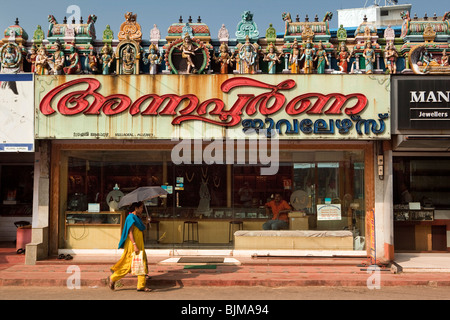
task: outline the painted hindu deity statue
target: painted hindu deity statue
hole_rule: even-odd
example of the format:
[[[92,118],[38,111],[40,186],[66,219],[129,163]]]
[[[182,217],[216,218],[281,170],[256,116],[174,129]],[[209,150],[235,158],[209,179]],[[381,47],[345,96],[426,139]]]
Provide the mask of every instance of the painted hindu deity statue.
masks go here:
[[[390,74],[394,74],[397,72],[397,68],[396,63],[398,58],[398,54],[396,49],[393,43],[391,42],[387,44],[385,52],[385,62],[386,66],[388,69]]]
[[[256,63],[257,53],[254,47],[250,42],[248,36],[247,39],[245,43],[241,48],[239,52],[239,62],[240,70],[239,70],[241,74],[252,74],[256,73]]]
[[[123,50],[122,57],[122,66],[123,74],[134,74],[135,72],[134,68],[135,66],[135,54],[134,49],[131,45],[127,45]]]
[[[407,12],[402,12],[401,15],[403,21],[401,37],[403,38],[404,44],[399,50],[400,54],[407,57],[406,62],[406,69],[410,69],[416,74],[450,74],[450,66],[442,64],[442,59],[447,60],[444,57],[444,50],[449,49],[448,44],[450,41],[450,10],[443,15],[442,20],[438,20],[436,16],[430,19],[425,15],[421,20],[415,16],[412,20]]]
[[[265,55],[263,60],[268,62],[268,73],[271,74],[275,74],[276,72],[276,64],[281,62],[280,60],[280,56],[277,51],[273,43],[270,43],[268,49],[268,51]]]
[[[289,68],[291,72],[292,73],[296,74],[300,72],[299,65],[299,60],[301,56],[301,49],[300,49],[298,44],[297,39],[295,39],[292,45],[289,55]]]
[[[150,32],[150,39],[151,43],[157,46],[159,41],[161,38],[160,30],[158,29],[156,24],[154,24],[153,27]]]
[[[320,74],[324,74],[325,72],[325,66],[329,64],[326,51],[324,49],[322,42],[320,41],[318,45],[318,50],[316,51],[314,60],[316,61],[317,59],[317,73]]]
[[[101,51],[101,55],[102,73],[104,75],[108,75],[110,74],[110,70],[113,59],[113,57],[111,49],[107,43],[106,42]]]
[[[64,67],[64,73],[67,74],[77,74],[81,73],[82,67],[80,58],[75,46],[71,46],[70,51],[69,58],[68,56],[69,61],[69,65],[66,67]]]
[[[226,29],[225,24],[222,24],[222,25],[218,32],[218,37],[219,41],[224,42],[228,42],[229,38],[229,32],[227,28]]]
[[[446,53],[446,49],[444,49],[441,60],[441,66],[449,66],[449,58],[447,54]]]
[[[430,67],[434,66],[435,67],[439,66],[438,62],[434,59],[432,53],[429,52],[427,48],[424,48],[424,49],[421,55],[420,60],[422,67],[423,67],[422,72],[424,73],[428,73],[430,68]]]
[[[121,25],[118,34],[119,43],[115,49],[116,71],[117,74],[140,74],[140,66],[141,54],[143,50],[141,46],[142,38],[141,26],[137,21],[137,14],[133,14],[132,12],[128,12],[124,15],[126,20]]]
[[[346,47],[345,43],[341,43],[339,51],[336,55],[336,60],[337,58],[338,62],[339,71],[343,73],[347,73],[348,69],[348,62],[350,61],[350,57],[351,55],[348,51],[347,47]]]
[[[99,69],[98,68],[98,64],[99,60],[97,56],[96,52],[94,48],[92,48],[87,56],[86,63],[86,69],[87,69],[89,73],[94,74],[98,73]]]
[[[149,53],[146,58],[143,59],[144,63],[145,64],[149,64],[150,66],[149,73],[152,74],[157,74],[158,72],[158,67],[161,63],[162,59],[162,57],[158,56],[156,46],[152,43],[149,48]]]
[[[233,63],[233,59],[232,56],[229,51],[228,46],[225,42],[220,45],[218,56],[213,56],[214,60],[218,63],[220,64],[220,73],[223,74],[228,74],[229,68]]]
[[[314,53],[314,48],[312,47],[312,43],[309,41],[307,41],[306,46],[300,59],[301,60],[305,59],[304,60],[304,65],[303,70],[305,74],[311,74],[313,70],[313,63],[315,52]]]
[[[20,26],[17,17],[15,23],[7,28],[4,33],[4,38],[0,40],[0,57],[1,73],[18,73],[23,71],[23,61],[27,54],[25,47],[26,41],[28,40],[28,36],[25,30]]]
[[[1,63],[1,73],[18,73],[21,71],[22,57],[21,51],[19,46],[15,43],[7,43],[1,47],[0,51]]]
[[[50,59],[48,58],[48,54],[46,49],[44,45],[40,45],[42,46],[39,48],[35,63],[35,73],[38,75],[47,75],[49,74],[50,66]]]
[[[53,54],[53,74],[57,75],[61,75],[64,74],[65,60],[65,56],[63,51],[61,42],[58,39],[55,43],[55,51]]]
[[[35,73],[35,65],[37,54],[37,49],[35,45],[34,45],[30,48],[30,52],[27,56],[26,59],[31,66],[31,72],[34,73]]]
[[[372,74],[374,69],[375,56],[375,52],[373,48],[372,49],[372,45],[371,41],[367,41],[364,49],[363,54],[362,54],[365,60],[365,68],[366,74]]]
[[[212,46],[209,42],[211,38],[208,26],[201,22],[200,16],[195,24],[189,16],[188,23],[184,23],[181,16],[179,22],[171,25],[168,30],[167,43],[163,48],[165,52],[164,57],[167,68],[172,74],[198,74],[207,73],[211,58]]]
[[[195,73],[198,71],[195,66],[193,59],[195,55],[195,50],[196,52],[199,48],[200,47],[195,47],[192,42],[192,40],[188,33],[186,33],[183,40],[183,43],[180,49],[181,49],[182,53],[181,55],[183,59],[185,59],[187,67],[186,73]]]

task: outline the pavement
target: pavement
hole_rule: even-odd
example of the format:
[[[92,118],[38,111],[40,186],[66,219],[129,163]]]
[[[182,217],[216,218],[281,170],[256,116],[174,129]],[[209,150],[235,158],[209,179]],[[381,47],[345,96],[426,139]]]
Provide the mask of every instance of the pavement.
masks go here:
[[[374,269],[368,265],[366,260],[361,257],[244,257],[183,257],[148,255],[149,273],[150,278],[147,282],[148,287],[225,286],[262,286],[271,287],[304,286],[381,286],[450,286],[450,254],[442,253],[408,254],[396,254],[395,261],[391,264]],[[15,248],[0,248],[0,286],[30,286],[43,287],[76,285],[75,279],[79,279],[80,286],[96,287],[107,286],[107,279],[111,273],[110,268],[119,258],[114,255],[74,255],[72,260],[61,260],[56,257],[51,257],[32,265],[25,265],[25,255],[16,254]],[[120,281],[119,286],[136,286],[136,277],[128,275]]]

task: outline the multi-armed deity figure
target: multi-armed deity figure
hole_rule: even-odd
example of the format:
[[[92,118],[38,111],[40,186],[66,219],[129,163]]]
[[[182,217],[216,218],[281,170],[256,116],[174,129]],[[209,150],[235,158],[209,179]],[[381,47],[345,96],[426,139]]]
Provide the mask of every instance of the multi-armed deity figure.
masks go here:
[[[152,43],[149,48],[149,53],[146,58],[145,56],[143,59],[144,64],[150,64],[149,73],[152,74],[157,74],[158,72],[158,67],[161,63],[162,59],[162,57],[158,56],[156,46]]]
[[[423,68],[424,67],[422,72],[425,73],[426,73],[429,71],[430,65],[438,65],[435,59],[434,60],[432,54],[428,51],[426,47],[425,47],[422,53],[421,52],[420,60],[422,64]]]
[[[273,43],[270,43],[268,49],[268,53],[266,53],[263,60],[266,61],[268,61],[268,73],[271,74],[275,74],[276,72],[276,64],[281,62],[280,60],[280,56],[276,50],[275,45],[274,47]]]
[[[396,62],[398,58],[398,54],[396,49],[393,43],[391,42],[387,44],[385,52],[385,63],[390,73],[391,74],[395,74],[397,70]]]
[[[213,55],[213,58],[216,62],[220,64],[220,73],[223,74],[228,74],[228,66],[231,66],[233,63],[233,58],[230,53],[228,47],[226,43],[222,43],[220,46],[218,56]]]
[[[318,46],[318,50],[316,52],[314,60],[315,62],[317,59],[317,73],[320,74],[324,74],[325,72],[325,66],[329,64],[328,57],[327,59],[327,54],[323,46],[322,41],[320,41]]]
[[[240,73],[243,74],[252,74],[256,73],[256,68],[257,60],[256,62],[257,54],[255,47],[250,43],[249,38],[247,36],[245,44],[240,48],[239,55],[239,61]]]
[[[339,71],[343,73],[347,73],[348,65],[349,60],[350,62],[351,53],[349,53],[345,43],[341,43],[339,51],[336,55],[336,60],[337,58],[338,62]]]
[[[311,74],[313,70],[313,66],[314,54],[315,54],[314,49],[310,41],[307,41],[305,50],[304,50],[300,60],[305,60],[303,69],[305,74]]]
[[[123,50],[122,57],[122,66],[123,74],[134,74],[135,72],[134,67],[135,69],[135,54],[134,50],[132,46],[128,44]]]
[[[188,74],[192,72],[195,73],[197,72],[195,65],[193,61],[193,57],[195,56],[195,50],[196,52],[199,48],[200,47],[195,47],[192,42],[192,40],[188,33],[186,33],[184,37],[182,47],[181,45],[182,54],[182,58],[187,60],[186,61],[187,65],[187,69],[186,71]]]
[[[16,73],[20,72],[22,61],[22,56],[20,48],[17,44],[13,43],[4,44],[0,50],[1,62],[1,73]]]

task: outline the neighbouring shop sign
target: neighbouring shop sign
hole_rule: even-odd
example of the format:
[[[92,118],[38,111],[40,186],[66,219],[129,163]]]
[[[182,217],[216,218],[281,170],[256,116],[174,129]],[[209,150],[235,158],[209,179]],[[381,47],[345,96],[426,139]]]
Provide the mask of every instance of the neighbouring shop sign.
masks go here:
[[[239,138],[247,131],[276,130],[280,139],[390,139],[390,103],[389,76],[383,75],[362,76],[346,75],[330,75],[325,78],[319,75],[256,75],[252,76],[216,75],[180,76],[166,75],[142,76],[39,76],[36,81],[36,138],[41,139],[166,139],[183,137],[198,138]]]
[[[450,130],[450,80],[448,77],[407,77],[395,79],[397,112],[397,130],[407,130],[411,129],[416,130]]]
[[[34,93],[33,78],[33,74],[0,74],[0,152],[34,152],[34,106],[33,97]]]

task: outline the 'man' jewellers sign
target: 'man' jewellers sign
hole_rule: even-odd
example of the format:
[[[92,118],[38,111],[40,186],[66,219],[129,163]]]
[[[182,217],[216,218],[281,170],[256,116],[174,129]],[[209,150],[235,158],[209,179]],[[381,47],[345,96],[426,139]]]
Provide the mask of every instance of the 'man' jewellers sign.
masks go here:
[[[450,130],[450,79],[421,77],[420,81],[418,78],[406,79],[397,79],[397,112],[398,124],[397,126],[399,130],[406,130],[410,129],[419,130]]]

